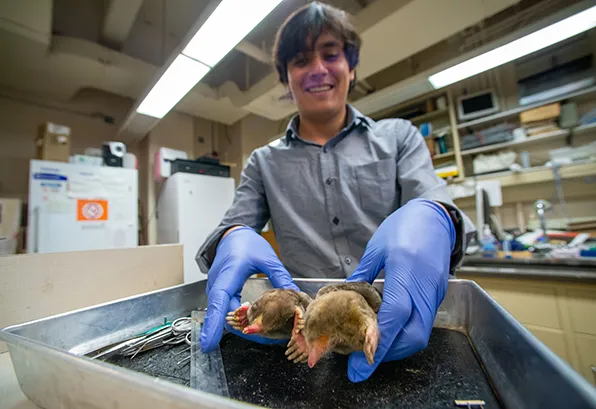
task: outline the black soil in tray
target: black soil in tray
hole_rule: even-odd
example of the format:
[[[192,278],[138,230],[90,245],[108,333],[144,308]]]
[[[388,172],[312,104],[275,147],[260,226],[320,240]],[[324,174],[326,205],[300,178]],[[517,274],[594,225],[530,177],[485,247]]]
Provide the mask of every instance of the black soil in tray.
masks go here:
[[[284,347],[260,345],[229,334],[223,337],[220,345],[230,394],[232,398],[262,406],[274,408],[402,408],[456,408],[454,400],[484,400],[486,409],[501,407],[465,334],[451,330],[434,328],[427,349],[404,360],[381,364],[369,380],[355,384],[349,381],[347,374],[348,357],[334,354],[318,362],[312,370],[304,364],[296,365],[286,360]],[[132,359],[126,358],[111,358],[109,362],[181,384],[188,384],[190,375],[190,365],[176,364],[189,353],[176,354],[188,346],[184,345],[146,352]]]
[[[151,350],[143,352],[132,358],[118,355],[107,358],[105,361],[134,371],[143,373],[179,384],[188,386],[190,382],[190,359],[183,360],[190,356],[189,346],[185,343],[178,345],[165,346]]]

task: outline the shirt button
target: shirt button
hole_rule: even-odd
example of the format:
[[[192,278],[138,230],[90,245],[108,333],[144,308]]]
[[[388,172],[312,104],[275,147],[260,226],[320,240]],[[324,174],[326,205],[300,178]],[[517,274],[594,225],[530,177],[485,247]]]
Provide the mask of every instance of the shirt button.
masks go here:
[[[336,225],[338,224],[340,220],[336,217],[333,217],[335,218],[331,221]]]
[[[332,179],[331,178],[327,178],[326,180],[326,184],[329,185],[332,183]]]
[[[347,265],[350,265],[352,261],[350,257],[346,257],[345,260],[344,260]]]

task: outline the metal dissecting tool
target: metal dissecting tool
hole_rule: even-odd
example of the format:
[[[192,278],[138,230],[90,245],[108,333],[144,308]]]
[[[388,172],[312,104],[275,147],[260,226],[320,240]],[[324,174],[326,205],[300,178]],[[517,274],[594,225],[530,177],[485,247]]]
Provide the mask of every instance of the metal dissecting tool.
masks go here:
[[[166,345],[176,345],[185,342],[190,346],[191,317],[181,317],[168,324],[166,319],[165,324],[151,329],[130,339],[102,349],[98,351],[94,351],[92,356],[88,355],[92,359],[107,358],[117,354],[131,357],[131,360],[140,353],[146,351]]]
[[[484,400],[455,400],[455,404],[459,407],[465,407],[468,409],[478,408],[480,409],[484,408],[485,402]]]

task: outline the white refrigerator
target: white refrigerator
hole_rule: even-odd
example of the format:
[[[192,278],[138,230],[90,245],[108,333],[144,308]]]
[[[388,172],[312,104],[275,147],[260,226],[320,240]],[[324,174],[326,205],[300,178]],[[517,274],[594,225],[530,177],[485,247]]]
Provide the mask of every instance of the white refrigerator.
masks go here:
[[[196,262],[195,257],[199,248],[210,233],[218,226],[226,212],[233,202],[235,191],[235,187],[233,178],[177,172],[166,180],[158,199],[157,208],[157,235],[159,244],[176,243],[183,243],[184,267],[184,282],[188,283],[205,279]]]
[[[138,246],[138,170],[101,166],[95,166],[36,160],[32,160],[30,164],[28,210],[27,249],[28,253],[41,253],[131,247]]]

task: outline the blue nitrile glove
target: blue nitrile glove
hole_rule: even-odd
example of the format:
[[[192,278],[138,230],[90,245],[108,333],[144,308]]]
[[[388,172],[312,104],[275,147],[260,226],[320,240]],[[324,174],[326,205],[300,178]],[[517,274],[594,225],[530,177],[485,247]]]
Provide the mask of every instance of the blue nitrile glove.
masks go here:
[[[275,340],[253,335],[246,335],[230,327],[225,321],[225,317],[228,312],[237,309],[240,305],[240,297],[241,291],[247,279],[255,273],[265,273],[274,287],[299,291],[288,272],[283,265],[268,242],[260,234],[248,227],[240,227],[229,233],[221,240],[216,249],[216,255],[208,274],[207,290],[208,300],[208,306],[203,327],[200,336],[200,344],[203,352],[210,352],[217,346],[222,336],[224,325],[227,330],[244,338],[261,343],[283,343],[289,340]]]
[[[446,210],[438,203],[423,199],[413,199],[397,210],[384,220],[369,241],[359,265],[347,281],[366,281],[372,283],[382,269],[386,269],[382,302],[378,315],[378,321],[380,337],[373,365],[369,365],[362,351],[352,353],[349,358],[348,377],[353,382],[358,382],[368,379],[380,363],[405,358],[425,348],[428,342],[438,308],[444,297],[447,289],[451,255],[456,241],[456,232],[452,221]]]

